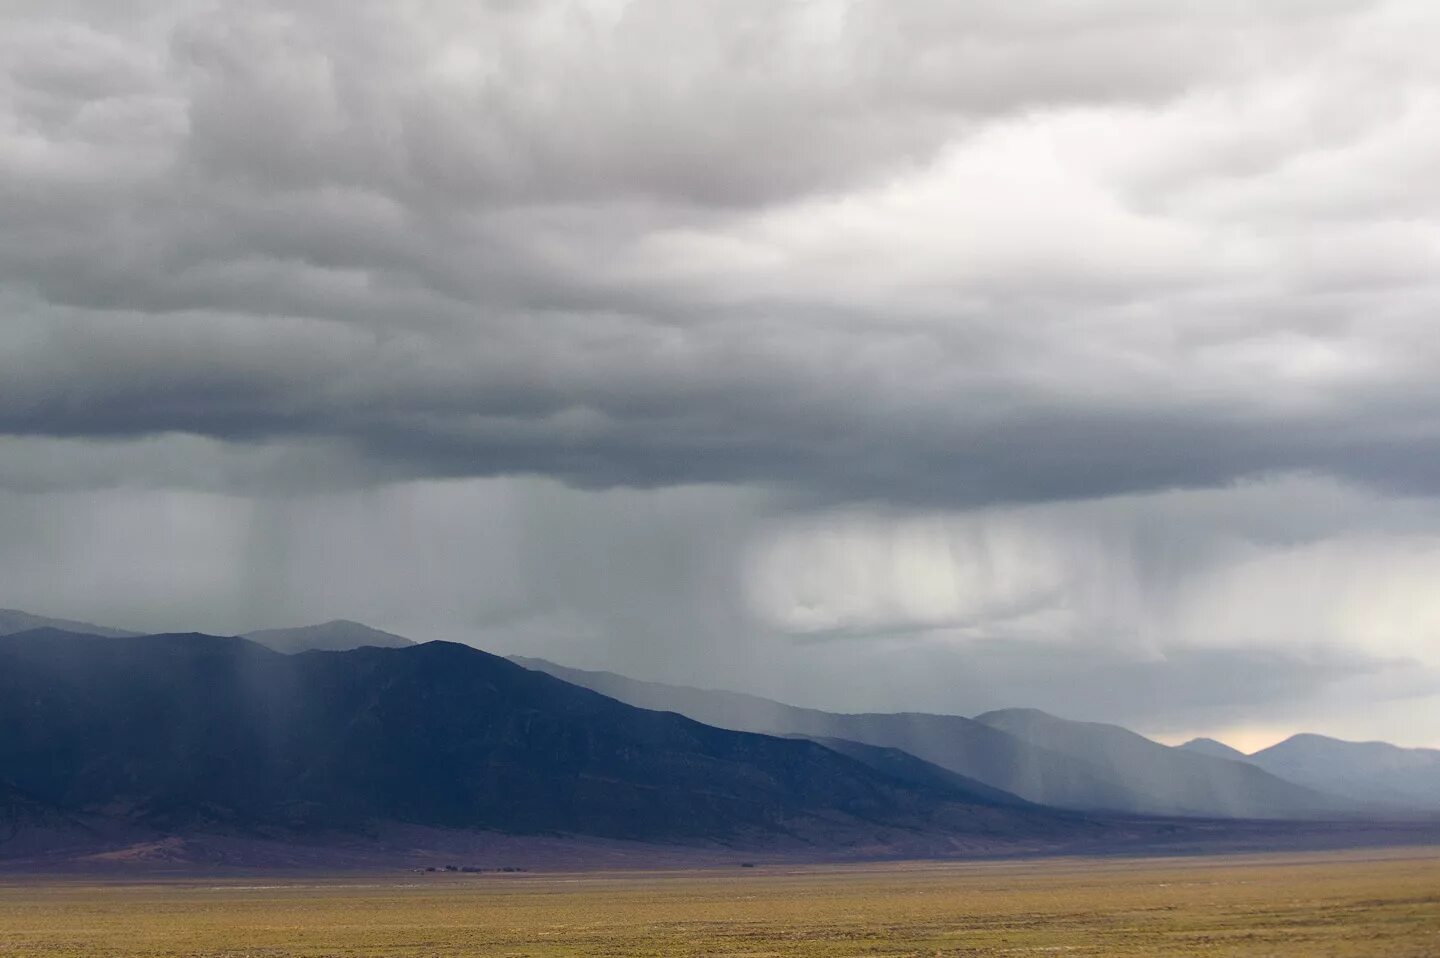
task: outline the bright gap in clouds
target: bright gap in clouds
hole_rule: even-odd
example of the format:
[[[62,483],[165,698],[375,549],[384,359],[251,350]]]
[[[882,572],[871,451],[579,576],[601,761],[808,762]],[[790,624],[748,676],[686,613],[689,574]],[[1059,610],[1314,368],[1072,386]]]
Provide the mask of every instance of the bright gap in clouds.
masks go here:
[[[1371,495],[1324,480],[1296,478],[1247,484],[1216,491],[1174,492],[1099,501],[908,516],[852,510],[780,522],[752,562],[752,597],[762,616],[785,634],[859,637],[916,631],[954,642],[971,637],[1101,645],[1153,656],[1175,648],[1251,647],[1304,650],[1344,649],[1365,655],[1440,662],[1440,593],[1430,587],[1440,570],[1440,512],[1427,499],[1377,503]]]

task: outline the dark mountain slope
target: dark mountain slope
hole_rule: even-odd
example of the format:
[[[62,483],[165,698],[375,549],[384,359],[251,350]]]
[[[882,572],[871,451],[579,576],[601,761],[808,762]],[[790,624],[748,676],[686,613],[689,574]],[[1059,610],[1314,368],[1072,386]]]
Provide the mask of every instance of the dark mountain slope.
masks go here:
[[[1176,747],[1183,750],[1210,757],[1238,761],[1247,761],[1248,757],[1241,751],[1214,739],[1201,737],[1190,740]]]
[[[570,669],[541,660],[517,658],[517,662],[642,707],[669,709],[721,727],[805,737],[820,741],[835,739],[900,750],[932,764],[1039,804],[1082,810],[1101,810],[1150,815],[1277,818],[1330,816],[1358,813],[1357,803],[1281,780],[1251,765],[1164,746],[1119,727],[1070,722],[1029,710],[1003,710],[973,718],[917,713],[845,715],[795,707],[748,695],[643,682],[613,674]]]
[[[1277,776],[1317,789],[1363,801],[1402,804],[1431,810],[1440,808],[1440,749],[1408,749],[1381,742],[1350,742],[1312,734],[1299,734],[1250,756],[1247,760]]]
[[[885,830],[942,835],[982,834],[1020,838],[1071,833],[1082,824],[1054,813],[963,801],[959,793],[913,787],[818,745],[712,728],[673,714],[636,709],[465,646],[444,643],[286,656],[241,639],[179,634],[110,640],[45,630],[0,638],[0,775],[38,801],[68,810],[102,812],[172,833],[197,828],[357,829],[377,821],[534,833],[549,832],[660,840],[790,838],[868,842]]]
[[[287,654],[313,650],[326,651],[346,651],[363,647],[398,648],[416,644],[410,639],[348,620],[335,620],[325,623],[303,627],[263,630],[247,633],[242,637]]]
[[[69,620],[40,616],[14,609],[0,609],[0,636],[9,635],[41,628],[50,628],[75,633],[111,637],[134,636],[140,633]]]
[[[58,817],[59,813],[55,808],[37,800],[9,782],[0,780],[0,842],[11,836],[21,826],[50,821]]]
[[[0,857],[10,858],[48,853],[64,849],[86,848],[109,837],[93,823],[59,809],[24,792],[9,782],[0,780]]]
[[[917,788],[932,790],[952,795],[963,795],[967,801],[984,805],[1035,808],[1034,804],[1009,793],[925,761],[899,749],[868,745],[848,740],[816,737],[807,739],[854,759],[895,779]]]
[[[610,673],[569,669],[543,660],[516,658],[517,662],[640,707],[674,711],[718,727],[823,740],[834,739],[899,750],[950,771],[1033,802],[1076,809],[1108,809],[1134,812],[1138,803],[1126,786],[1084,761],[1032,743],[965,717],[919,713],[875,714],[840,714],[795,707],[748,695],[643,682]]]
[[[1278,778],[1252,765],[1165,746],[1118,726],[1064,720],[1034,709],[1007,709],[978,715],[976,720],[1033,742],[1083,759],[1128,784],[1136,798],[1135,812],[1158,814],[1188,814],[1206,816],[1252,818],[1286,818],[1330,815],[1353,809],[1352,804]]]

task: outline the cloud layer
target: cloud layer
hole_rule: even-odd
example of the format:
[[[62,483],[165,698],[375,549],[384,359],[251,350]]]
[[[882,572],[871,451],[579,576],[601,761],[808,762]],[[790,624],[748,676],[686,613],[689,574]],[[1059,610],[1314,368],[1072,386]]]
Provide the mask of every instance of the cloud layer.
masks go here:
[[[545,474],[582,486],[778,482],[823,495],[952,504],[1097,496],[1308,470],[1428,492],[1436,488],[1433,312],[1437,304],[1437,71],[1429,51],[1437,15],[1420,3],[1216,4],[1182,15],[1128,3],[1040,4],[1021,14],[1000,4],[635,4],[351,4],[225,8],[160,3],[123,24],[98,5],[9,14],[0,245],[5,318],[0,427],[13,435],[87,438],[193,434],[228,442],[319,441],[340,446],[374,476]]]

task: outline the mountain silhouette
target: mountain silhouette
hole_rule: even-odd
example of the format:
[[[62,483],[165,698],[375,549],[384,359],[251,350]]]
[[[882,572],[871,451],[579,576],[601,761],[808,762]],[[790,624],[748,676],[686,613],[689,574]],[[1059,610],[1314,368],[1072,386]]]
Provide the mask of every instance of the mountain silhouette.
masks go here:
[[[1188,741],[1176,747],[1183,750],[1210,757],[1239,761],[1247,761],[1248,757],[1244,752],[1211,738],[1199,737]]]
[[[873,841],[888,833],[1029,837],[1066,834],[1084,826],[1074,817],[1026,807],[987,788],[969,794],[962,779],[915,784],[817,744],[709,727],[679,715],[635,708],[467,646],[445,643],[284,655],[244,639],[185,634],[105,638],[46,629],[0,638],[0,769],[9,783],[38,805],[71,813],[117,815],[145,827],[172,832],[200,829],[362,830],[374,821],[535,834],[570,834],[660,841],[705,840]]]
[[[1085,727],[1083,723],[1020,721],[1026,710],[989,713],[976,718],[922,713],[842,714],[791,706],[749,695],[644,682],[609,673],[571,669],[542,660],[517,657],[518,662],[641,707],[668,709],[717,726],[782,735],[799,735],[826,742],[840,740],[899,750],[931,764],[1039,804],[1070,809],[1152,815],[1279,818],[1322,817],[1355,812],[1354,804],[1283,780],[1250,766],[1230,767],[1231,763],[1174,750],[1116,726]]]
[[[1115,725],[1064,720],[1035,709],[1004,709],[978,715],[976,720],[1031,742],[1081,759],[1128,785],[1134,799],[1128,810],[1148,814],[1171,814],[1239,818],[1287,818],[1325,816],[1355,811],[1353,803],[1286,781],[1245,762],[1213,757],[1196,751],[1171,748]]]
[[[287,654],[313,650],[328,651],[346,651],[363,647],[397,648],[416,644],[410,639],[348,620],[339,619],[311,626],[262,630],[245,633],[242,637]]]
[[[1440,750],[1423,748],[1409,749],[1382,742],[1350,742],[1305,732],[1247,757],[1247,761],[1278,776],[1356,800],[1405,805],[1433,810],[1440,807]]]
[[[637,706],[675,711],[715,726],[770,734],[803,736],[819,741],[846,741],[881,748],[897,749],[930,764],[1036,803],[1079,809],[1131,810],[1135,803],[1126,785],[1086,762],[1034,744],[974,720],[959,716],[918,713],[835,713],[797,707],[746,694],[644,682],[611,673],[570,669],[544,660],[515,657],[515,661]]]
[[[349,620],[338,619],[314,625],[261,630],[245,633],[241,636],[286,654],[312,650],[343,651],[366,646],[383,647],[400,647],[415,644],[411,639]],[[0,637],[46,627],[71,633],[110,637],[135,637],[143,633],[78,621],[41,616],[14,609],[0,610]]]
[[[0,636],[9,635],[42,628],[48,628],[75,633],[113,637],[135,636],[141,633],[72,620],[41,616],[14,609],[0,609]]]

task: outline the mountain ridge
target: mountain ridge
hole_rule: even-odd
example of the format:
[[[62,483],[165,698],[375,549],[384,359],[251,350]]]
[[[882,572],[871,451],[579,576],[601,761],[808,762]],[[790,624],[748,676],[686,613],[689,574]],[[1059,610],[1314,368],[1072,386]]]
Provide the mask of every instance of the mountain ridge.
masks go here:
[[[1193,752],[1215,758],[1222,758],[1237,761],[1248,761],[1248,755],[1243,752],[1215,739],[1206,737],[1197,737],[1174,747],[1179,749]]]
[[[81,634],[96,635],[107,637],[134,637],[142,633],[74,620],[36,615],[19,609],[0,609],[0,636],[9,635],[41,628],[49,628]]]
[[[1252,764],[1171,748],[1118,725],[1062,719],[1035,708],[998,709],[975,716],[977,721],[1087,761],[1128,784],[1146,797],[1136,810],[1143,812],[1243,818],[1319,817],[1359,811],[1342,800],[1272,774]]]
[[[418,644],[412,639],[346,619],[336,619],[314,625],[260,630],[243,633],[239,637],[259,643],[282,653],[291,654],[307,651],[347,651],[363,647],[398,648]]]
[[[387,647],[401,647],[417,644],[413,639],[347,619],[333,619],[325,622],[302,626],[266,629],[240,633],[239,637],[248,639],[287,654],[311,650],[328,651],[346,651],[364,646]],[[0,637],[46,627],[70,633],[108,637],[139,637],[145,633],[75,620],[42,616],[16,609],[0,609]]]
[[[1247,761],[1274,774],[1361,801],[1410,804],[1429,809],[1440,809],[1440,749],[1406,748],[1379,741],[1355,742],[1312,733],[1299,733],[1283,741],[1248,756]]]
[[[437,642],[399,648],[285,655],[244,639],[183,633],[115,639],[40,630],[0,638],[0,725],[14,731],[0,740],[0,768],[23,793],[69,813],[120,813],[139,826],[164,831],[348,828],[383,822],[525,834],[569,834],[651,841],[787,841],[828,845],[928,837],[938,848],[962,837],[1029,841],[1066,836],[1093,827],[1074,815],[966,799],[957,788],[921,790],[818,744],[713,728],[678,715],[637,709],[465,645]]]
[[[917,758],[1039,804],[1079,810],[1128,814],[1267,818],[1316,817],[1355,811],[1344,803],[1250,767],[1204,766],[1232,788],[1232,794],[1216,788],[1197,772],[1187,756],[1172,757],[1173,750],[1117,726],[1105,726],[1141,742],[1152,759],[1173,770],[1191,768],[1187,782],[1200,797],[1198,801],[1184,789],[1169,788],[1160,775],[1143,790],[1124,777],[1128,773],[1100,755],[1061,749],[1056,742],[1038,742],[983,720],[1007,709],[972,718],[921,713],[844,714],[795,707],[750,695],[645,682],[610,673],[570,669],[544,660],[516,657],[516,661],[642,707],[666,708],[712,724],[776,734],[799,734],[819,740],[830,738],[901,750]],[[1028,710],[1008,710],[1020,716]]]

